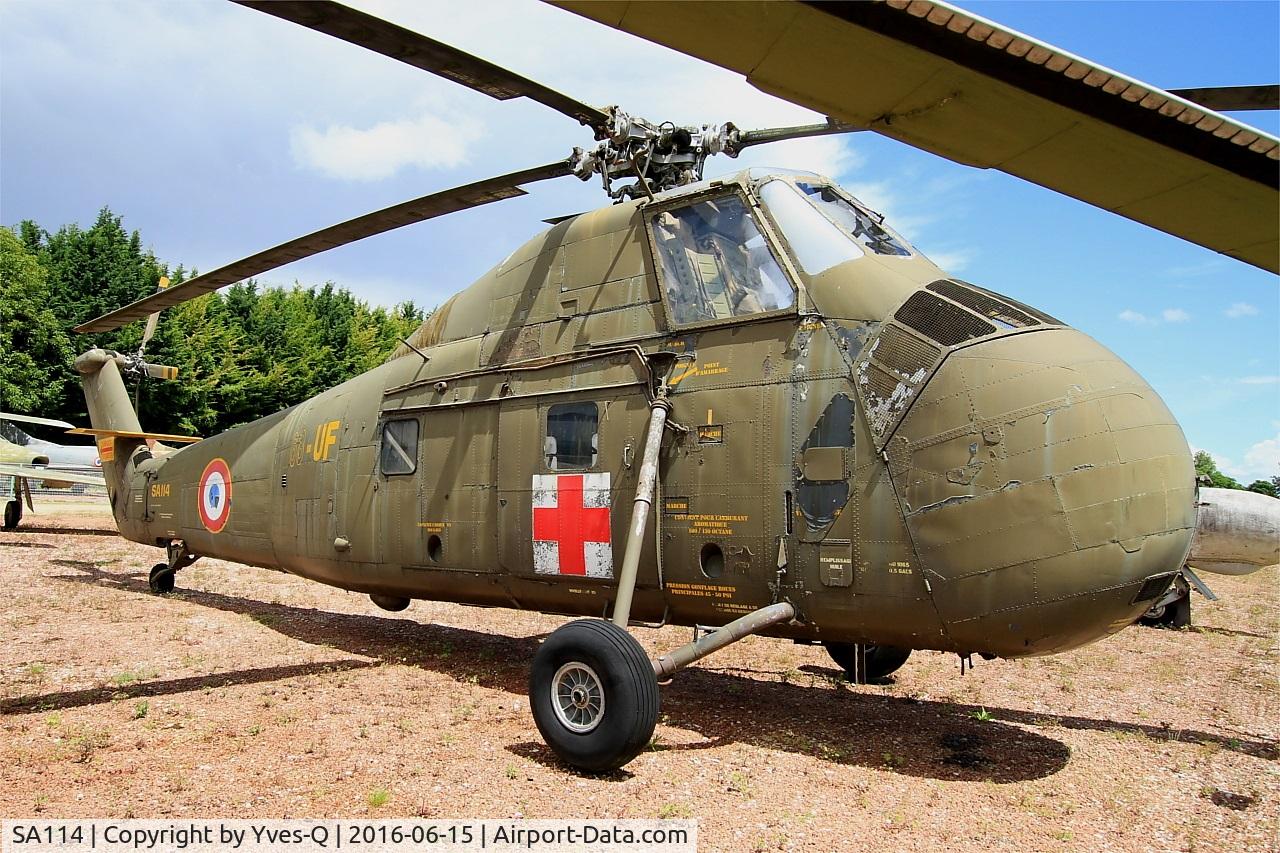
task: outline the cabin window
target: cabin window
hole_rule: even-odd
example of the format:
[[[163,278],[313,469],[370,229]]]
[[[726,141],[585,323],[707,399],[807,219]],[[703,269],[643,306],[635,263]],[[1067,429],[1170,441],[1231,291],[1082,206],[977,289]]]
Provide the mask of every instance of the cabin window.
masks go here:
[[[386,421],[383,426],[380,465],[383,475],[411,474],[416,470],[419,432],[419,424],[417,418]]]
[[[771,180],[764,184],[760,191],[761,198],[785,238],[802,270],[810,275],[815,275],[842,263],[862,257],[864,253],[859,244],[812,205],[788,182],[781,180]]]
[[[847,200],[831,186],[796,180],[795,187],[804,194],[813,205],[833,221],[868,251],[884,256],[910,256],[913,250],[905,241],[883,224],[883,217]]]
[[[595,466],[598,456],[598,412],[596,403],[566,403],[553,405],[548,409],[544,442],[544,460],[548,470],[583,469]]]
[[[795,292],[742,199],[736,195],[726,195],[654,214],[652,223],[662,270],[666,299],[673,321],[678,324],[698,323],[775,311],[792,307],[795,303]]]

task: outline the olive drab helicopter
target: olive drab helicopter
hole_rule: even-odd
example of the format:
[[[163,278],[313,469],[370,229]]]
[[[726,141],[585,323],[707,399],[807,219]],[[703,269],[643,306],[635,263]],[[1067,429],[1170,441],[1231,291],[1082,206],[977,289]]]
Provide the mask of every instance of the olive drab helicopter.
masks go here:
[[[284,264],[376,233],[525,194],[525,185],[564,176],[601,181],[610,205],[556,222],[446,302],[379,367],[287,410],[158,457],[149,450],[122,376],[170,377],[173,369],[96,348],[77,358],[117,525],[127,539],[167,549],[149,579],[153,592],[174,590],[176,573],[202,556],[276,569],[363,594],[392,612],[419,598],[578,616],[545,638],[532,663],[529,694],[534,722],[566,763],[589,773],[623,766],[652,739],[662,681],[709,653],[754,633],[823,645],[854,680],[892,672],[914,648],[1003,657],[1052,654],[1102,638],[1133,622],[1175,582],[1196,526],[1194,468],[1182,429],[1143,378],[1095,340],[1033,307],[947,275],[858,199],[819,174],[757,168],[705,181],[705,159],[777,140],[874,129],[979,165],[1000,165],[967,150],[983,142],[969,107],[1016,137],[1028,120],[1047,128],[1071,111],[1106,149],[1061,147],[1051,176],[1027,164],[1011,170],[1274,271],[1276,140],[1149,86],[1159,105],[1117,94],[1118,76],[939,3],[843,4],[566,4],[582,13],[749,73],[753,82],[832,117],[810,126],[745,131],[733,125],[680,126],[586,104],[425,36],[333,2],[245,2],[241,4],[432,72],[499,99],[527,97],[578,120],[594,139],[563,160],[424,196],[302,237],[183,282],[76,328],[101,332]],[[1125,192],[1193,172],[1211,206],[1253,205],[1240,228],[1206,232],[1158,205],[1127,209]],[[805,45],[804,33],[823,32],[822,55],[851,40],[864,71],[904,80],[862,90],[805,61],[769,53]],[[694,642],[651,660],[626,628],[643,623],[694,626]],[[898,105],[879,103],[914,71],[946,60],[954,78]],[[1096,176],[1135,151],[1155,164],[1099,200]],[[985,28],[991,47],[957,30],[960,22]],[[1003,112],[986,108],[1008,88]],[[1201,130],[1187,111],[1213,120]]]

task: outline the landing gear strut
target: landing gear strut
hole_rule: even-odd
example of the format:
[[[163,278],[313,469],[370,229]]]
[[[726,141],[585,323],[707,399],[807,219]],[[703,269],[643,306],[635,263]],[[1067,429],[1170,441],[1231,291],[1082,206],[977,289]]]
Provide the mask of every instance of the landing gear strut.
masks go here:
[[[33,509],[29,481],[25,478],[13,477],[13,497],[5,505],[3,516],[3,530],[12,530],[17,527],[23,516],[23,508],[24,496],[27,506]]]
[[[188,551],[184,542],[180,540],[173,540],[167,547],[167,562],[159,563],[153,566],[149,574],[148,583],[150,591],[154,594],[167,594],[173,592],[175,588],[175,576],[177,571],[193,563],[198,557]]]
[[[1216,601],[1217,597],[1189,566],[1183,566],[1166,592],[1156,600],[1148,610],[1138,619],[1139,623],[1146,626],[1177,629],[1189,627],[1191,623],[1191,590],[1194,589],[1211,601]]]

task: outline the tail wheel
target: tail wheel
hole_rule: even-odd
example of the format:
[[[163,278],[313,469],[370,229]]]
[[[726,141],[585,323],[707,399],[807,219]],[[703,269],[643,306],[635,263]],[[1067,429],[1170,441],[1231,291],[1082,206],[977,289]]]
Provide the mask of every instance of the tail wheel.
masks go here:
[[[886,645],[833,642],[823,644],[834,662],[843,669],[850,680],[859,683],[865,683],[887,677],[905,664],[911,653],[912,649]]]
[[[150,591],[155,594],[165,594],[173,592],[175,585],[175,571],[166,563],[158,563],[151,569],[148,582]]]
[[[659,701],[658,688],[651,662],[641,645],[626,631],[604,620],[578,620],[560,627],[545,640],[535,656],[531,672],[529,699],[534,719],[543,738],[560,759],[579,770],[592,773],[611,771],[625,765],[650,743],[656,725]]]
[[[1176,600],[1150,609],[1137,621],[1146,626],[1178,629],[1187,627],[1191,625],[1191,604],[1189,589]]]

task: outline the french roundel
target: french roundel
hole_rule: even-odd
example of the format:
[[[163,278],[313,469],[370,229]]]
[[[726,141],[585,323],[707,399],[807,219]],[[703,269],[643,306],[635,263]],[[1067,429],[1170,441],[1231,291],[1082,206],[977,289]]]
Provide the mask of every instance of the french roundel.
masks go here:
[[[205,468],[200,478],[198,492],[199,512],[202,523],[210,532],[217,533],[221,531],[229,518],[232,493],[232,481],[231,472],[226,461],[220,458],[214,458]]]

